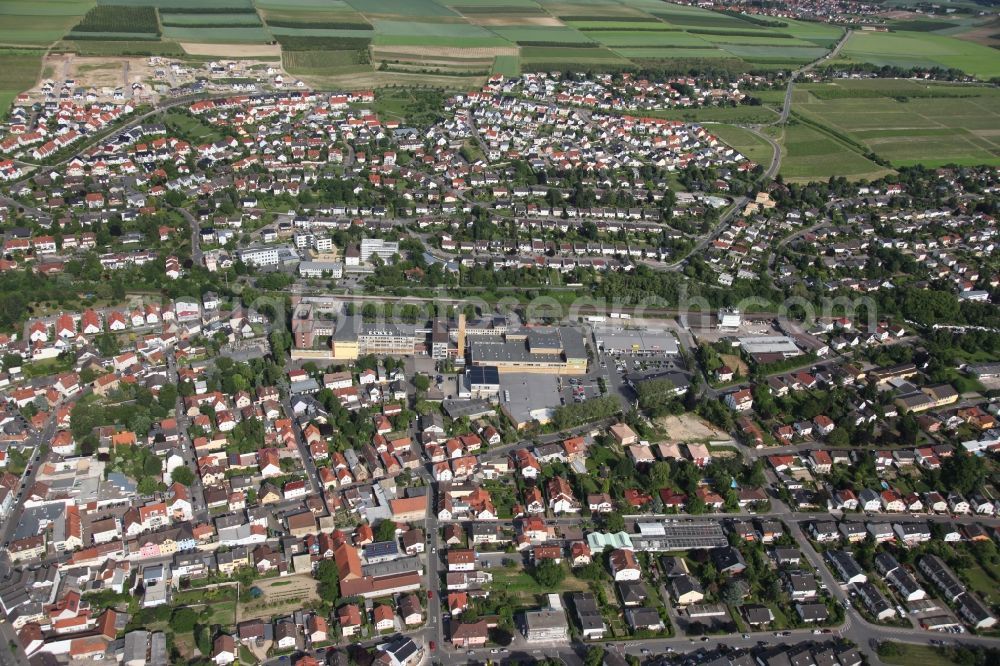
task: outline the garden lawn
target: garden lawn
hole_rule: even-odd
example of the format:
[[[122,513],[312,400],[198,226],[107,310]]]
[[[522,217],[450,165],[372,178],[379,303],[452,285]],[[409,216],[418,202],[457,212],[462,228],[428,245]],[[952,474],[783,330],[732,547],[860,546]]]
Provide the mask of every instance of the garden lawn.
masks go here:
[[[955,662],[947,658],[935,648],[928,646],[903,643],[893,643],[899,653],[890,655],[879,655],[879,659],[884,663],[905,666],[954,666]]]

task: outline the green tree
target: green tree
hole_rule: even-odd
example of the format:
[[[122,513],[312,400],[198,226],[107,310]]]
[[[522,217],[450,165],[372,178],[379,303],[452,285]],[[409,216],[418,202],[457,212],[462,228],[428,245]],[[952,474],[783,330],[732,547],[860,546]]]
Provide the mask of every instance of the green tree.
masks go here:
[[[138,482],[137,489],[140,494],[145,495],[150,495],[158,490],[158,483],[155,478],[147,476],[143,478]]]
[[[194,473],[187,465],[181,465],[173,470],[171,473],[171,480],[176,483],[186,486],[191,486],[194,481]]]
[[[423,374],[416,374],[413,378],[413,384],[415,388],[419,391],[427,391],[430,386],[430,378]]]
[[[159,477],[163,471],[161,461],[154,455],[145,459],[143,463],[143,471],[146,475]]]
[[[172,615],[170,621],[171,628],[177,633],[184,633],[193,631],[198,621],[198,614],[190,608],[186,607],[182,607],[175,610]]]
[[[596,646],[590,646],[588,649],[584,662],[584,666],[602,666],[605,656],[605,651],[603,648]]]
[[[393,541],[396,537],[396,524],[391,520],[382,520],[378,525],[375,532],[375,537],[376,541]]]
[[[652,465],[650,472],[650,481],[654,489],[660,489],[666,487],[670,481],[672,470],[669,463],[664,461],[658,461]]]
[[[618,512],[613,512],[605,515],[604,522],[606,531],[614,533],[624,531],[625,527],[624,518]]]
[[[564,579],[566,575],[566,570],[561,564],[557,564],[552,560],[545,560],[533,568],[532,575],[539,584],[544,588],[548,590],[555,589]]]
[[[985,467],[980,459],[970,454],[962,447],[957,447],[955,453],[946,459],[941,468],[941,478],[945,487],[963,494],[975,492],[981,488],[986,475]]]
[[[331,560],[323,560],[318,566],[316,572],[316,577],[319,582],[318,591],[321,599],[330,606],[334,606],[337,602],[340,596],[339,579],[339,571],[335,561]]]
[[[739,583],[735,580],[729,580],[722,588],[720,594],[720,600],[725,604],[732,606],[738,605],[742,600],[742,592]]]
[[[836,427],[829,432],[826,438],[828,444],[832,446],[839,447],[847,446],[850,441],[850,436],[846,429],[840,427]]]

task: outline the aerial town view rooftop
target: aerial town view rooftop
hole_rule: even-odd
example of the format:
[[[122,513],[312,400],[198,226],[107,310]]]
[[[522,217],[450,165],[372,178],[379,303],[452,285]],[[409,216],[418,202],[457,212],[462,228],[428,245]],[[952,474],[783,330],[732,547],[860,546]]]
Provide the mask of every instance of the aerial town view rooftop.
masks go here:
[[[1000,658],[1000,11],[993,0],[777,0],[770,2],[626,0],[0,0],[0,666],[667,666],[995,666]]]

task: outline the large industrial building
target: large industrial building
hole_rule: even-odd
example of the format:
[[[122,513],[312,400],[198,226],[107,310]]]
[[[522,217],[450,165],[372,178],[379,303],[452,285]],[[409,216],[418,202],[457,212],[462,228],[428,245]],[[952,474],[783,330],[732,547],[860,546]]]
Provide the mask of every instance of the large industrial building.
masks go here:
[[[389,356],[427,355],[436,360],[454,358],[457,364],[464,364],[467,338],[470,366],[491,369],[477,371],[476,393],[497,394],[495,373],[534,373],[554,375],[572,375],[585,374],[589,360],[582,333],[573,327],[545,327],[508,330],[502,335],[474,335],[475,328],[466,338],[465,316],[459,314],[454,334],[445,320],[437,319],[422,325],[399,323],[367,323],[358,316],[345,314],[334,300],[325,306],[311,302],[299,302],[294,307],[291,325],[294,342],[292,357],[296,359],[351,361],[366,355]]]
[[[499,376],[500,382],[499,399],[501,411],[520,429],[536,422],[543,425],[549,422],[560,405],[560,395],[557,384],[557,374],[541,375],[534,373],[526,373],[509,372]]]
[[[469,349],[470,364],[474,366],[495,366],[500,374],[513,372],[575,375],[586,373],[588,356],[582,334],[576,329],[569,327],[553,328],[529,328],[509,330],[502,336],[470,336]]]
[[[760,358],[770,360],[777,358],[789,358],[803,354],[792,338],[781,335],[774,335],[772,336],[760,336],[740,337],[738,341],[743,352],[755,358]]]
[[[409,324],[364,323],[360,317],[351,315],[331,316],[322,312],[313,304],[301,303],[295,307],[291,323],[294,342],[292,357],[296,359],[312,359],[350,361],[366,355],[393,356],[406,356],[426,353],[430,329]]]
[[[611,354],[618,354],[622,353],[640,356],[675,356],[679,354],[678,344],[674,336],[668,331],[601,326],[593,328],[597,346],[605,352]]]

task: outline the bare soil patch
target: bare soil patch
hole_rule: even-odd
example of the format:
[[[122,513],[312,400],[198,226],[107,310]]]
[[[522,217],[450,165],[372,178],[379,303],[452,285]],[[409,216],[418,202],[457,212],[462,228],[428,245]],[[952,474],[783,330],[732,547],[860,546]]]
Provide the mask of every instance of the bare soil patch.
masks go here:
[[[190,55],[216,57],[232,59],[237,59],[251,57],[273,57],[281,55],[281,45],[253,44],[226,44],[204,43],[187,43],[183,42],[179,45]]]
[[[149,59],[144,57],[93,57],[59,53],[46,55],[43,59],[42,71],[46,74],[46,78],[51,78],[57,81],[64,79],[72,79],[76,81],[77,86],[99,90],[103,88],[115,88],[140,82],[147,83],[152,79],[154,72],[149,63]]]
[[[997,36],[1000,32],[1000,20],[995,20],[985,23],[966,31],[953,35],[955,37],[968,41],[992,47],[1000,47],[1000,40]]]
[[[690,414],[684,414],[679,416],[665,416],[656,420],[656,425],[665,431],[669,440],[676,441],[694,441],[716,439],[728,439],[728,435],[697,416]]]
[[[532,26],[555,27],[563,27],[564,23],[557,18],[549,16],[480,16],[474,15],[468,17],[470,22],[483,26],[499,27],[510,26]]]
[[[748,365],[738,356],[734,354],[721,354],[720,357],[725,364],[735,371],[738,371],[743,377],[747,377],[749,373]]]

